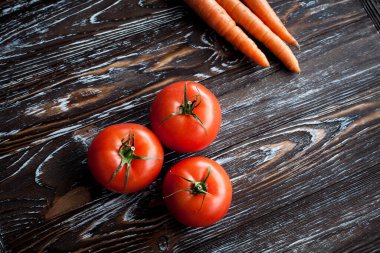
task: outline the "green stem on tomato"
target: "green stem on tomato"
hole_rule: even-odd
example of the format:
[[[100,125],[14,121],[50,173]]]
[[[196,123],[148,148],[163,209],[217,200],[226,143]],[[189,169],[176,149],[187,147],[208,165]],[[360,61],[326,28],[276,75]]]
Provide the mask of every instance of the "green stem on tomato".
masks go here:
[[[154,157],[149,157],[139,156],[135,154],[135,133],[132,134],[132,129],[131,129],[128,135],[128,137],[126,141],[124,136],[121,141],[121,144],[118,150],[119,156],[120,154],[121,159],[120,163],[111,176],[111,177],[109,181],[110,183],[125,164],[126,168],[124,182],[124,192],[125,190],[127,185],[131,167],[132,161],[134,159],[141,160],[145,160],[154,159]]]
[[[200,207],[199,210],[199,212],[202,207],[205,199],[206,194],[211,194],[209,193],[208,192],[208,187],[206,183],[206,182],[209,177],[211,171],[211,167],[209,165],[207,173],[205,177],[202,181],[197,181],[191,180],[177,174],[173,173],[176,176],[192,184],[191,187],[192,188],[186,188],[178,190],[168,195],[163,197],[164,199],[172,196],[179,192],[186,191],[194,195],[203,194],[202,202]]]
[[[187,115],[191,116],[200,124],[207,134],[207,130],[204,125],[202,121],[193,111],[196,108],[201,104],[202,100],[202,98],[199,91],[197,87],[195,88],[198,90],[198,94],[194,96],[194,100],[188,100],[187,95],[187,83],[185,83],[184,88],[184,93],[183,102],[180,106],[178,110],[178,111],[172,113],[164,118],[161,122],[161,124],[162,124],[169,119],[175,116],[180,115]]]

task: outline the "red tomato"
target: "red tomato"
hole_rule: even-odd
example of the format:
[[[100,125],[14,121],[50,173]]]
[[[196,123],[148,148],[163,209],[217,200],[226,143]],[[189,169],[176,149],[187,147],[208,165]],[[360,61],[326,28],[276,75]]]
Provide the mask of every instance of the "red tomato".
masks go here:
[[[96,180],[106,188],[115,192],[135,192],[141,190],[149,185],[158,175],[162,167],[164,154],[162,146],[156,136],[147,128],[142,125],[127,123],[125,124],[118,124],[110,126],[101,131],[94,139],[89,147],[88,154],[88,164],[91,171]]]
[[[180,81],[172,84],[160,91],[153,101],[150,114],[151,124],[153,130],[164,145],[173,150],[181,152],[192,152],[202,150],[211,144],[216,137],[220,128],[222,116],[219,104],[215,96],[206,88],[202,85],[198,83],[190,81]]]
[[[228,175],[220,165],[213,160],[203,157],[191,157],[183,160],[173,166],[165,177],[163,184],[163,194],[165,203],[168,209],[178,221],[188,226],[195,227],[201,227],[213,224],[225,216],[230,206],[232,198],[232,187]]]

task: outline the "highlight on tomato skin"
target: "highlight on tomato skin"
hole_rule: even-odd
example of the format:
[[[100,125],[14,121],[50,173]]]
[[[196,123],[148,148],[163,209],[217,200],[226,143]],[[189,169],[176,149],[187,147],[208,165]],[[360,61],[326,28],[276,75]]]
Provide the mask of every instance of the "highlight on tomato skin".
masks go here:
[[[232,200],[232,186],[228,175],[224,169],[216,162],[206,157],[192,157],[180,161],[171,168],[166,175],[163,182],[163,198],[166,206],[171,214],[181,223],[187,226],[194,227],[203,227],[212,225],[224,217],[227,213]]]
[[[221,109],[218,101],[214,94],[200,83],[189,81],[181,81],[172,84],[161,90],[156,96],[151,106],[150,113],[150,119],[152,128],[162,143],[168,148],[178,152],[193,152],[201,150],[209,146],[215,139],[220,129],[222,118]]]
[[[97,182],[109,190],[114,192],[123,193],[137,192],[145,188],[155,180],[159,174],[163,164],[164,156],[163,148],[159,140],[152,131],[142,125],[129,123],[110,125],[97,134],[91,143],[88,150],[88,165],[91,172]]]

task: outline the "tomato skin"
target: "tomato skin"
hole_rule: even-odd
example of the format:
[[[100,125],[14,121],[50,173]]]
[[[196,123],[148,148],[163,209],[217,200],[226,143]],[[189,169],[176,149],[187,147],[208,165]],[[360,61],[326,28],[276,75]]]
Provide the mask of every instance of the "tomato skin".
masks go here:
[[[213,93],[201,84],[190,81],[181,81],[172,84],[166,87],[158,93],[153,102],[151,107],[150,114],[151,125],[153,130],[164,145],[173,150],[180,152],[193,152],[201,150],[210,145],[216,137],[219,131],[222,119],[220,106],[217,99]],[[178,111],[184,99],[184,87],[186,83],[187,89],[187,100],[193,100],[196,95],[201,95],[201,103],[192,111],[203,122],[204,128],[192,115],[176,115],[168,119],[166,118],[173,113]]]
[[[225,171],[219,164],[212,160],[204,157],[192,157],[183,160],[173,166],[166,175],[163,184],[163,193],[165,204],[172,215],[180,222],[185,225],[193,227],[201,227],[208,226],[213,224],[225,216],[230,206],[232,198],[232,188],[228,174]],[[205,177],[210,166],[211,168],[209,176],[206,181],[208,189],[202,205],[203,194],[195,195],[187,191],[179,191],[179,190],[192,187],[192,183],[185,180],[179,176],[195,181],[202,181]]]
[[[161,169],[163,162],[164,152],[161,144],[152,131],[141,125],[129,123],[117,124],[109,126],[104,129],[94,138],[89,147],[88,154],[88,162],[89,168],[96,181],[109,190],[120,193],[127,192],[134,192],[142,190],[155,180]],[[120,164],[121,158],[119,151],[122,139],[129,135],[131,130],[135,135],[135,154],[144,157],[148,157],[151,159],[145,160],[132,159],[130,171],[125,189],[124,188],[124,183],[127,165],[126,164],[122,167],[112,180],[110,180],[114,172]]]

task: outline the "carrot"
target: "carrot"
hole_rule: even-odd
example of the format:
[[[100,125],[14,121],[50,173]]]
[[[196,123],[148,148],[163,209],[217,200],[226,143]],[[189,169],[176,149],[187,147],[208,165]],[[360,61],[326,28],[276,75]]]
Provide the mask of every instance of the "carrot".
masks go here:
[[[299,74],[300,70],[299,65],[297,60],[290,48],[259,19],[251,10],[238,0],[216,0],[227,12],[236,23],[242,26],[252,35],[258,40],[264,44],[275,56],[279,58],[288,69]]]
[[[286,42],[299,48],[299,44],[298,43],[295,39],[288,31],[285,27],[284,25],[266,0],[243,0],[243,1],[252,11],[254,13],[276,34],[283,40]]]
[[[264,67],[268,67],[269,63],[266,57],[253,41],[246,35],[242,29],[237,26],[235,22],[219,4],[214,0],[184,0],[207,24],[234,46],[247,56],[260,65]]]

